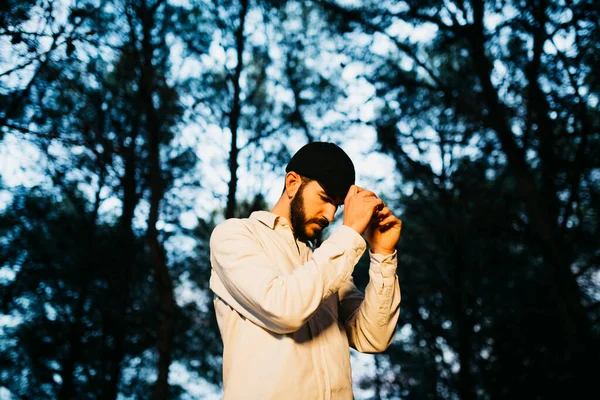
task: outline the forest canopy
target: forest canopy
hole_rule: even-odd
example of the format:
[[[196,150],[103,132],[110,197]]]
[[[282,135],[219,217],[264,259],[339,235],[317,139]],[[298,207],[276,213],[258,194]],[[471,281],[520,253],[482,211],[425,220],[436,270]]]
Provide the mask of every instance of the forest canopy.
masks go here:
[[[355,397],[363,399],[444,399],[573,398],[594,388],[599,362],[600,306],[600,8],[595,0],[276,1],[272,0],[7,0],[0,5],[0,395],[9,399],[133,398],[188,399],[220,396],[222,347],[208,285],[210,270],[208,243],[213,227],[226,218],[245,217],[257,210],[270,210],[282,189],[285,163],[300,146],[311,141],[333,141],[347,150],[357,166],[357,183],[377,192],[404,222],[398,249],[398,274],[403,297],[395,342],[381,355],[353,355]],[[366,286],[368,263],[364,258],[353,273],[358,287]]]

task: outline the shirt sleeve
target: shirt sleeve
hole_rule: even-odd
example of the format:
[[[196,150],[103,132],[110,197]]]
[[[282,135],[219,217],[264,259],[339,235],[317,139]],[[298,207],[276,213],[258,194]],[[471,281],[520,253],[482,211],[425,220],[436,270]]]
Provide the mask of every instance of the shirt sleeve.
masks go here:
[[[351,228],[342,226],[316,249],[308,262],[295,268],[293,273],[285,275],[279,271],[249,228],[239,220],[230,219],[224,222],[213,231],[210,243],[212,268],[210,285],[213,292],[239,313],[261,327],[282,334],[294,332],[307,322],[324,300],[339,290],[346,280],[350,277],[355,266],[364,252],[366,246],[363,238]]]
[[[347,280],[338,293],[340,305],[340,316],[346,321],[345,326],[350,346],[361,352],[368,353],[373,353],[385,351],[393,341],[396,325],[399,317],[401,296],[396,270],[397,266],[397,253],[385,256],[369,252],[370,260],[369,275],[370,279],[364,294],[356,288],[351,277]]]

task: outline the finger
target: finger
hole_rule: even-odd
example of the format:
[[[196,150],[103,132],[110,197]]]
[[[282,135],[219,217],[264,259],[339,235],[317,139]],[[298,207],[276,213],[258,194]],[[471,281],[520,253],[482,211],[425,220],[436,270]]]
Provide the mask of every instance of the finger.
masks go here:
[[[379,213],[385,206],[384,202],[380,199],[375,197],[376,198],[372,198],[373,204],[373,212],[375,213]]]
[[[377,198],[369,197],[361,201],[362,206],[364,211],[369,213],[371,222],[375,222],[378,221],[378,211],[383,208],[382,201]]]
[[[400,220],[396,217],[394,215],[390,214],[384,218],[379,221],[378,224],[380,227],[387,226],[391,227],[395,225],[399,225],[400,224]]]
[[[399,234],[402,230],[402,221],[400,220],[395,220],[388,223],[378,227],[378,228],[381,232],[385,232],[391,229],[397,230]]]
[[[361,192],[360,190],[361,196],[368,197],[373,197],[377,198],[377,195],[373,192],[369,190],[363,189]]]
[[[392,214],[391,210],[387,207],[386,206],[384,202],[383,205],[382,209],[378,211],[378,219],[381,220],[391,215],[393,215]]]
[[[351,185],[347,193],[346,198],[347,199],[355,195],[360,191],[362,190],[361,188],[355,185]]]

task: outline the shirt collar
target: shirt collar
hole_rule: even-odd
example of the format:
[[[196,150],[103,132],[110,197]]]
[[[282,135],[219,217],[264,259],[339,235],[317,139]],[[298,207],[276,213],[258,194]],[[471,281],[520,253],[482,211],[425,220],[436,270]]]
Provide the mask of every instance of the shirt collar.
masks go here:
[[[280,216],[276,214],[266,211],[256,211],[251,214],[249,218],[258,220],[259,221],[274,231],[277,226],[280,226],[292,230],[286,218]],[[310,242],[306,243],[296,240],[296,242],[301,243],[309,247],[314,250],[314,243]]]
[[[273,213],[266,211],[254,211],[250,216],[251,219],[255,219],[261,222],[267,226],[271,229],[275,229],[278,224],[287,224],[286,219],[279,216]]]

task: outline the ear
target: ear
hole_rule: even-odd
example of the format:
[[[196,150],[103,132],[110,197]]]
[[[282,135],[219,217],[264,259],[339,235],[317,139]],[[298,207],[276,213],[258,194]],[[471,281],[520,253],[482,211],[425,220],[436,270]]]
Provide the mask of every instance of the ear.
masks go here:
[[[301,176],[295,172],[291,171],[286,174],[285,181],[285,193],[288,199],[292,199],[296,194],[302,183]]]

